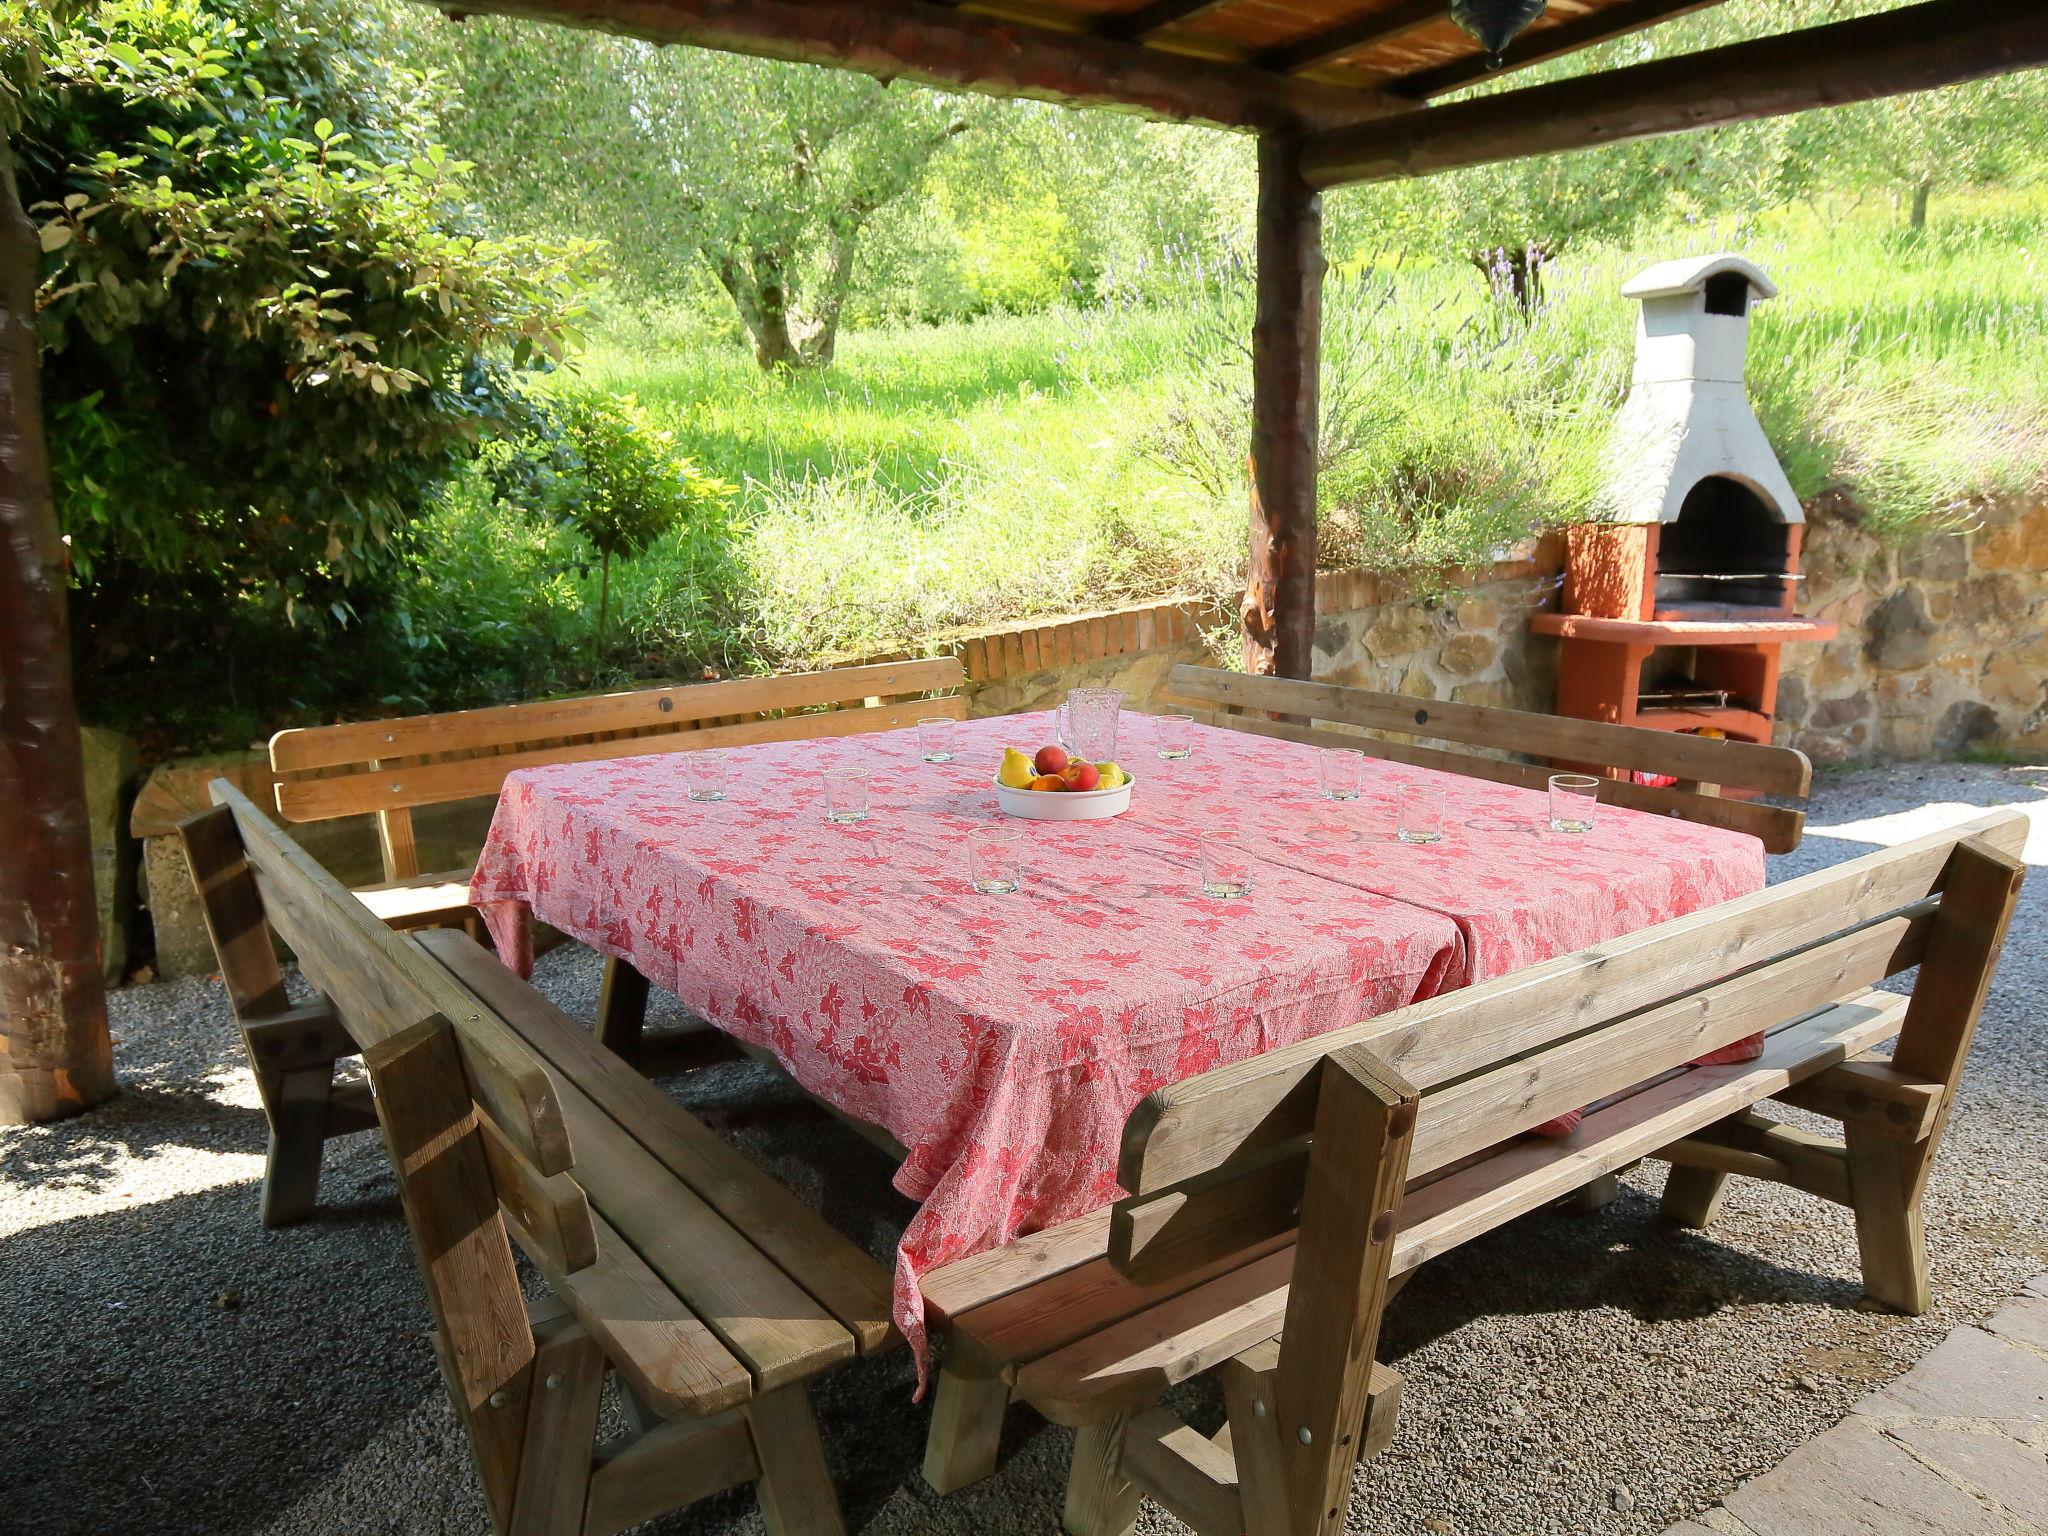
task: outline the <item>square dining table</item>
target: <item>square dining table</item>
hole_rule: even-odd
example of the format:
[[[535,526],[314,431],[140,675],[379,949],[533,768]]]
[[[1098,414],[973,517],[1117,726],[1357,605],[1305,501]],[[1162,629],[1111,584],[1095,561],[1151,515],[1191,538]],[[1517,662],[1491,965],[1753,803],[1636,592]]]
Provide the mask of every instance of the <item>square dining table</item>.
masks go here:
[[[1165,761],[1154,717],[1123,715],[1117,757],[1136,782],[1129,811],[1106,821],[1008,821],[1023,832],[1023,889],[982,896],[968,882],[966,835],[1001,819],[992,780],[1004,746],[1032,752],[1058,735],[1053,714],[985,718],[955,725],[952,762],[924,762],[914,730],[739,748],[726,800],[692,802],[682,753],[524,769],[508,776],[470,891],[509,965],[529,970],[528,913],[632,966],[720,1029],[771,1054],[813,1096],[892,1135],[907,1151],[894,1185],[920,1205],[897,1250],[895,1318],[925,1367],[921,1273],[1114,1202],[1118,1139],[1129,1110],[1154,1088],[1756,890],[1765,883],[1762,845],[1748,835],[1603,805],[1590,832],[1552,832],[1542,792],[1371,759],[1356,801],[1321,798],[1313,746],[1196,725],[1188,758]],[[1195,839],[1221,833],[1256,861],[1248,897],[1216,900],[1201,893]],[[1408,785],[1435,786],[1445,794],[1444,839],[1418,846],[1395,837],[1395,805]],[[823,770],[868,768],[871,815],[857,824],[826,821]]]

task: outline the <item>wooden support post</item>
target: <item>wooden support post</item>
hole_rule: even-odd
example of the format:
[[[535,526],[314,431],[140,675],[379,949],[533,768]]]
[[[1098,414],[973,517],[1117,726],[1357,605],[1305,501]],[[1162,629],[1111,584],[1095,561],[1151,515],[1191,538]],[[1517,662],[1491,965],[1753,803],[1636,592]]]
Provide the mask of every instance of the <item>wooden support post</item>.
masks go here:
[[[578,1323],[564,1314],[543,1319],[537,1326],[533,1376],[535,1384],[520,1461],[511,1536],[583,1536],[606,1362],[602,1349]]]
[[[1283,1507],[1257,1507],[1246,1478],[1246,1517],[1255,1529],[1291,1536],[1327,1536],[1342,1531],[1353,1463],[1362,1455],[1381,1318],[1419,1098],[1417,1091],[1362,1047],[1335,1050],[1322,1063],[1315,1124],[1272,1412],[1261,1428],[1277,1437],[1277,1460],[1285,1483]],[[1237,1445],[1245,1445],[1246,1427],[1232,1418]]]
[[[1131,1417],[1122,1413],[1106,1421],[1079,1429],[1076,1434],[1064,1505],[1063,1524],[1068,1536],[1132,1536],[1141,1496],[1123,1466],[1123,1442]]]
[[[809,1402],[807,1383],[800,1381],[756,1398],[742,1411],[751,1429],[760,1472],[756,1488],[764,1524],[770,1536],[843,1536],[844,1528],[840,1508]]]
[[[993,1474],[997,1467],[1003,1418],[1011,1395],[1003,1376],[1003,1362],[971,1336],[957,1332],[948,1339],[937,1386],[923,1469],[924,1480],[938,1493],[947,1495]]]
[[[604,963],[594,1034],[598,1042],[628,1062],[638,1063],[649,988],[648,980],[631,965],[614,957],[607,956]]]
[[[1322,246],[1320,196],[1301,178],[1301,139],[1271,132],[1260,139],[1250,481],[1251,496],[1249,581],[1242,605],[1243,653],[1246,671],[1296,678],[1310,677],[1315,616],[1317,474],[1321,299],[1325,264]]]
[[[21,206],[10,144],[0,131],[0,1125],[44,1122],[77,1113],[109,1097],[115,1089],[101,960],[80,732],[72,679],[66,596],[66,553],[55,517],[46,455],[35,316],[41,250],[36,229]]]

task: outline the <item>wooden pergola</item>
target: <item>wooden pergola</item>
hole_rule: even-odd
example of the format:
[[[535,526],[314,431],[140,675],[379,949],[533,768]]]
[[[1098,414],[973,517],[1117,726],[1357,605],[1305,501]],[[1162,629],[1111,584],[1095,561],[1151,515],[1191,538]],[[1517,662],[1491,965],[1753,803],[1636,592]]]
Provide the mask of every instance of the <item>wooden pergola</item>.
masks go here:
[[[1308,677],[1315,616],[1316,462],[1324,188],[1435,172],[1884,97],[2048,64],[2048,0],[1937,0],[1701,52],[1438,105],[1437,100],[1492,76],[1481,47],[1450,21],[1446,0],[822,0],[428,0],[453,14],[496,12],[995,95],[1117,109],[1259,135],[1249,584],[1243,602],[1244,654],[1250,671]],[[65,611],[66,566],[48,485],[33,321],[38,242],[0,154],[0,850],[0,1123],[51,1119],[97,1103],[113,1089]],[[1547,14],[1506,51],[1505,74],[1666,22],[1722,0],[1549,0]]]
[[[1492,70],[1481,46],[1451,20],[1446,0],[1009,0],[438,0],[450,15],[496,12],[995,95],[1118,109],[1257,134],[1259,141],[1249,580],[1241,611],[1247,669],[1303,679],[1310,674],[1316,559],[1316,460],[1322,259],[1320,193],[1329,187],[1383,181],[1862,101],[1999,75],[2048,63],[2048,4],[2041,0],[1938,0],[1696,53],[1440,105],[1432,102],[1475,83],[1642,31],[1723,0],[1554,0]]]

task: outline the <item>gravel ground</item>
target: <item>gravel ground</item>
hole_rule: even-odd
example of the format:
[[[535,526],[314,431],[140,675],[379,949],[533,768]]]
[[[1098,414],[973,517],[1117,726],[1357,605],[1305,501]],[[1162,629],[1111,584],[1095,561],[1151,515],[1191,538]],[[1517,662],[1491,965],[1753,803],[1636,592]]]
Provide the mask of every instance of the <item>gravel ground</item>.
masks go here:
[[[376,1139],[357,1137],[330,1150],[318,1218],[291,1231],[263,1232],[255,1219],[263,1125],[217,983],[189,981],[131,989],[113,999],[123,1095],[99,1112],[59,1126],[0,1132],[0,1532],[85,1533],[478,1533],[488,1529],[463,1445],[431,1360],[424,1303]],[[2036,1009],[2048,976],[2047,879],[2024,896],[1928,1202],[1937,1307],[1914,1321],[1862,1310],[1848,1214],[1794,1193],[1739,1180],[1711,1238],[1665,1229],[1654,1217],[1660,1171],[1632,1174],[1624,1197],[1600,1213],[1538,1212],[1429,1266],[1389,1312],[1385,1350],[1409,1381],[1395,1446],[1360,1474],[1349,1527],[1394,1536],[1656,1533],[1764,1469],[2048,1265],[2040,1170],[2048,1164],[2048,1041]],[[867,1533],[1056,1532],[1068,1436],[1020,1408],[1010,1415],[1004,1471],[984,1485],[939,1501],[918,1477],[925,1412],[910,1405],[908,1360],[901,1351],[826,1378],[816,1397],[851,1529]],[[879,1154],[760,1069],[740,1064],[697,1075],[676,1092],[881,1256],[909,1215]],[[2036,816],[2035,862],[2048,861],[2048,770],[1935,765],[1863,771],[1822,780],[1804,848],[1773,863],[1780,879],[1996,805],[2019,804]],[[571,945],[542,960],[540,985],[571,1011],[589,1016],[596,995],[596,957]],[[753,1496],[742,1490],[645,1528],[665,1533],[758,1532]],[[1195,1383],[1178,1404],[1198,1424],[1220,1422],[1219,1398]],[[1148,1505],[1142,1531],[1181,1529]]]

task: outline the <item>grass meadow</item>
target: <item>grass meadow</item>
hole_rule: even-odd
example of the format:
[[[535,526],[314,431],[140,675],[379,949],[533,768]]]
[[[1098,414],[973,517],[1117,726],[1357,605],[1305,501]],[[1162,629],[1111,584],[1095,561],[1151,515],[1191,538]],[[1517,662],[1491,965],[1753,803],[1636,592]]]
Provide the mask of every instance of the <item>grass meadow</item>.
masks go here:
[[[1079,310],[846,334],[833,369],[788,379],[763,376],[737,339],[708,335],[703,321],[613,310],[556,386],[630,393],[736,496],[718,526],[681,529],[613,573],[617,669],[646,676],[795,664],[914,644],[955,628],[1235,587],[1243,578],[1250,296],[1243,273],[1192,274],[1178,303]],[[1492,297],[1473,268],[1362,261],[1338,264],[1326,299],[1322,543],[1326,564],[1432,568],[1480,558],[1545,526],[1594,516],[1610,418],[1626,387],[1635,314],[1618,287],[1652,259],[1720,248],[1743,250],[1776,276],[1783,294],[1756,313],[1750,378],[1760,414],[1802,496],[1846,489],[1876,530],[1896,538],[1966,518],[1974,501],[2048,485],[2048,199],[2014,196],[1966,204],[1916,236],[1877,211],[1790,210],[1743,228],[1675,230],[1644,249],[1577,249],[1547,268],[1541,304],[1527,314]],[[522,528],[513,510],[456,494],[424,531],[420,593],[455,584],[572,650],[594,604],[593,579],[551,530]],[[504,678],[496,686],[530,691],[545,678]]]

